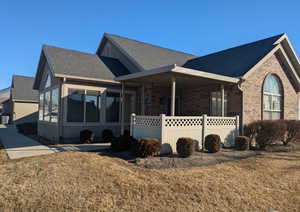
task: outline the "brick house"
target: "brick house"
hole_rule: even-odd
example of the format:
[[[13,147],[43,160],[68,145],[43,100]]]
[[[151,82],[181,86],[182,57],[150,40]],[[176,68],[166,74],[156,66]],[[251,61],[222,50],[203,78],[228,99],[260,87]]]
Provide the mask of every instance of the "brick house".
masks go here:
[[[299,85],[300,68],[298,58],[286,34],[282,34],[201,57],[160,47],[111,34],[104,34],[100,44],[95,54],[91,54],[49,46],[43,46],[33,88],[39,90],[40,96],[38,131],[39,135],[58,142],[71,142],[78,138],[80,129],[89,129],[95,132],[97,137],[101,137],[102,129],[112,129],[116,135],[130,127],[133,135],[139,136],[156,136],[150,133],[152,127],[158,127],[158,133],[161,139],[165,134],[162,129],[163,123],[167,126],[185,127],[189,126],[201,126],[204,130],[204,119],[213,131],[222,125],[226,132],[223,136],[226,140],[230,125],[235,125],[230,131],[255,120],[266,119],[298,119],[299,109]],[[191,132],[184,137],[194,133],[188,129],[181,132]],[[139,132],[135,131],[141,126],[145,127]],[[205,133],[196,136],[203,137]],[[202,131],[195,128],[195,132]],[[137,115],[131,117],[133,113]]]

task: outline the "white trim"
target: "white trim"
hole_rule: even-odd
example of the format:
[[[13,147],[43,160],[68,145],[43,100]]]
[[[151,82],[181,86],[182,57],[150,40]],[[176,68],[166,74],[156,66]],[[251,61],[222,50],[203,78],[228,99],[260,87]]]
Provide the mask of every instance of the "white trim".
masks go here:
[[[192,76],[205,78],[210,79],[227,82],[233,83],[237,83],[241,80],[238,78],[225,76],[223,75],[210,73],[202,71],[191,69],[186,68],[178,66],[177,66],[172,70],[170,70],[174,73],[177,73],[184,74]]]
[[[96,78],[92,78],[86,77],[76,76],[61,74],[55,74],[55,77],[61,77],[61,78],[76,79],[81,80],[94,81],[108,83],[116,84],[120,84],[120,82],[114,80],[100,79]]]
[[[247,72],[243,75],[243,78],[247,78],[250,75],[257,69],[272,56],[272,55],[281,47],[277,46],[266,55],[256,64]]]
[[[169,72],[176,67],[175,63],[174,65],[171,65],[162,67],[149,70],[126,75],[124,76],[116,77],[115,80],[119,81],[123,81],[127,80],[132,79],[143,77],[144,77],[157,74]]]

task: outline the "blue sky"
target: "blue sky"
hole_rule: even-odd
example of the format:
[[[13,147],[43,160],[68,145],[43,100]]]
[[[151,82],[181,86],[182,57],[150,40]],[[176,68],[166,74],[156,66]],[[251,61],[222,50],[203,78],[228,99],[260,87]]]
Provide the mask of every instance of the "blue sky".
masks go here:
[[[295,0],[287,0],[278,2],[269,0],[262,1],[258,0],[245,1],[237,0],[197,0],[193,1],[171,0],[143,0],[113,1],[53,0],[49,1],[31,0],[24,1],[8,0],[2,0],[0,6],[0,89],[10,86],[12,74],[35,76],[42,44],[46,44],[93,53],[95,52],[104,32],[112,33],[201,56],[216,51],[279,34],[283,32],[287,33],[298,55],[300,51],[300,2]]]

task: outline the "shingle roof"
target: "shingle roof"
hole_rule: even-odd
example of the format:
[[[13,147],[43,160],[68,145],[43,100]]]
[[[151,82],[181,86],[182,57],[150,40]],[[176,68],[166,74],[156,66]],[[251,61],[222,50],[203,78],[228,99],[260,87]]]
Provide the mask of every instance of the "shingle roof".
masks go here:
[[[14,75],[12,80],[12,84],[13,86],[11,89],[12,100],[13,99],[23,101],[38,102],[39,100],[38,95],[39,97],[38,91],[34,90],[33,89],[33,85],[35,78],[33,77],[22,76]]]
[[[53,69],[55,74],[60,74],[81,77],[93,78],[98,79],[104,79],[111,80],[120,75],[129,74],[129,71],[116,59],[105,57],[99,57],[95,54],[90,54],[78,51],[65,49],[46,45],[42,47],[45,54],[48,62]]]
[[[197,57],[193,55],[177,51],[161,47],[134,40],[116,35],[106,33],[105,36],[114,41],[145,70],[147,70],[156,68],[169,65],[174,64],[181,66],[189,60]]]
[[[211,54],[205,56],[199,57],[193,55],[180,52],[145,43],[115,35],[107,33],[104,35],[115,42],[144,69],[147,70],[174,64],[187,68],[233,77],[237,77],[242,76],[261,60],[265,55],[269,53],[272,49],[276,47],[275,43],[283,34],[275,36],[254,42],[232,48]]]
[[[274,48],[278,45],[274,43],[284,34],[281,34],[276,36],[243,45],[218,52],[204,56],[193,59],[186,62],[183,67],[212,73],[219,74],[232,77],[238,77],[242,76],[247,72],[263,58],[267,54]]]

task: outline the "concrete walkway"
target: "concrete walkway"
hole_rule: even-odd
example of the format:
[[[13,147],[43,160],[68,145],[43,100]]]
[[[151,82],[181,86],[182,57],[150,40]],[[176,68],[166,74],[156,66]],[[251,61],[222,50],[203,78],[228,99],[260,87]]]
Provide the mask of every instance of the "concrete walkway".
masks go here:
[[[43,145],[36,141],[17,132],[17,130],[15,126],[11,125],[7,126],[3,125],[0,125],[0,141],[3,145],[10,159],[16,159],[26,157],[36,156],[54,153],[55,151],[48,147],[44,145]]]

